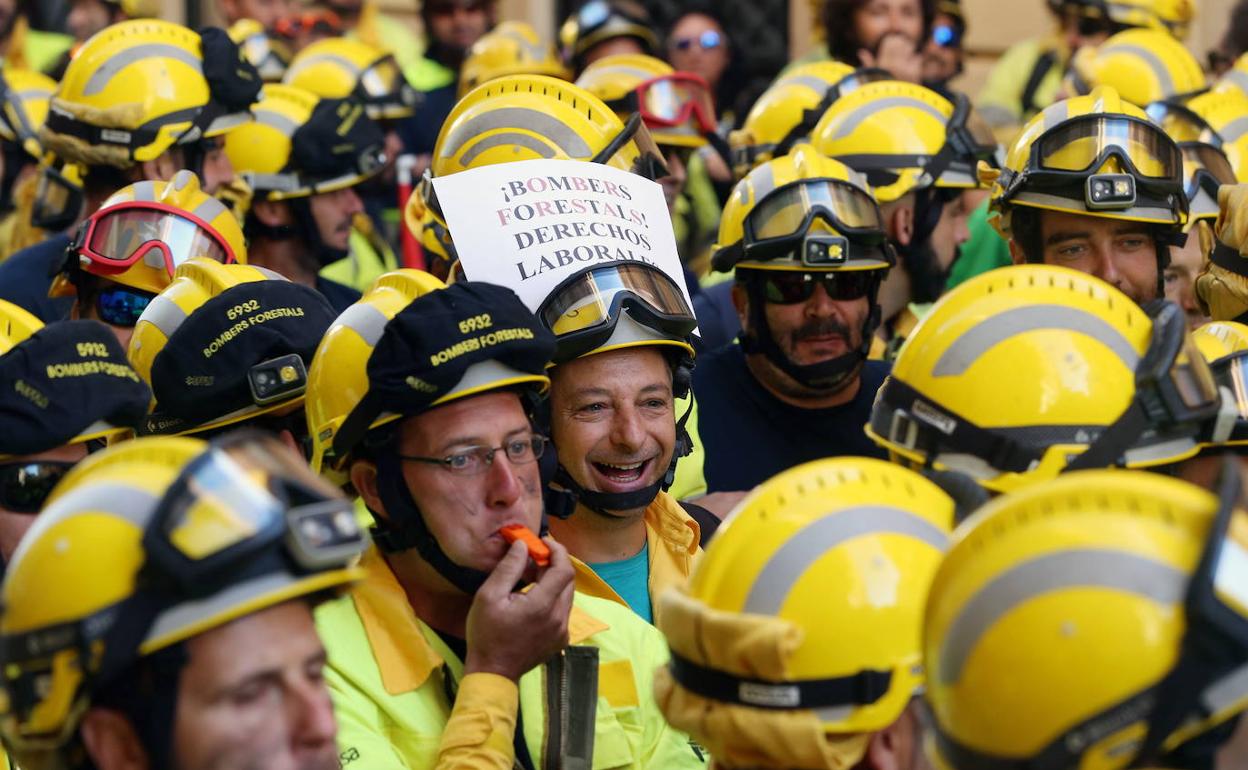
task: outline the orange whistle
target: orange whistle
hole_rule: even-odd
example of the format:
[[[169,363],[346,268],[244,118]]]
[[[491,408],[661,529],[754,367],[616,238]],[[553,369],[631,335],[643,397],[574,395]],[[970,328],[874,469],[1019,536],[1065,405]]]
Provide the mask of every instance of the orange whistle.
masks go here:
[[[529,556],[538,567],[547,567],[550,563],[551,552],[548,546],[528,528],[521,524],[514,524],[501,527],[499,533],[509,544],[518,541],[523,541],[528,550]]]

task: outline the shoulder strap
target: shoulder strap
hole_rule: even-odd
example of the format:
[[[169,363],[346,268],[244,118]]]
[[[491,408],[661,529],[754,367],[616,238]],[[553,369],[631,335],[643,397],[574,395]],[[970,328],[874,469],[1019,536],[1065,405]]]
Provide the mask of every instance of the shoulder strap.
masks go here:
[[[1031,114],[1041,109],[1034,102],[1036,92],[1044,79],[1057,60],[1057,51],[1049,50],[1038,56],[1021,95],[1020,101],[1022,110],[1021,114],[1024,120]]]
[[[686,513],[698,523],[700,530],[700,539],[699,544],[704,550],[721,522],[715,514],[701,506],[685,501],[678,501],[679,505],[683,508]]]

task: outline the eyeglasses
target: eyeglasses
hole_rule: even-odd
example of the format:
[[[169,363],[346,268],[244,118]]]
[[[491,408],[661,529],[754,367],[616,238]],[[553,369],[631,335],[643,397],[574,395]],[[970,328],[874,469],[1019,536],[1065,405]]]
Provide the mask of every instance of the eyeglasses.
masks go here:
[[[10,512],[34,514],[39,512],[55,486],[76,463],[71,462],[39,460],[40,461],[19,461],[0,464],[0,507]]]
[[[769,271],[761,279],[764,300],[776,304],[795,304],[807,301],[812,297],[816,286],[822,284],[826,293],[833,301],[850,301],[867,297],[878,278],[878,270],[805,272]]]
[[[677,51],[687,52],[696,44],[703,50],[713,50],[719,47],[723,44],[723,36],[718,32],[714,30],[707,30],[695,37],[687,37],[677,38],[672,41],[672,45]]]
[[[493,464],[495,453],[503,451],[512,464],[525,464],[533,462],[542,456],[549,440],[546,436],[535,435],[530,437],[513,439],[498,447],[476,446],[467,448],[462,451],[440,458],[400,455],[399,459],[406,461],[419,462],[442,467],[456,475],[469,476],[482,474]]]
[[[156,295],[124,286],[116,285],[96,292],[94,302],[99,319],[111,325],[123,327],[134,327],[142,314]]]

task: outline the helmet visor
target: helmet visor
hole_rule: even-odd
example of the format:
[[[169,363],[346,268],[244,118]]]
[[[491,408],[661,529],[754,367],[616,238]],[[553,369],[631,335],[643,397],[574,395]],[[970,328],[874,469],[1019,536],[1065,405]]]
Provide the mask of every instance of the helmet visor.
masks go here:
[[[157,247],[164,253],[164,265],[171,277],[178,266],[193,257],[205,257],[221,263],[234,262],[234,254],[228,245],[204,223],[187,212],[166,207],[152,207],[159,204],[145,204],[141,206],[124,205],[102,210],[87,221],[85,236],[77,246],[80,254],[87,256],[100,271],[107,273],[121,272]]]
[[[1165,133],[1177,142],[1196,141],[1209,126],[1206,121],[1193,111],[1181,104],[1167,101],[1156,101],[1147,106],[1146,112],[1153,121],[1160,126]]]
[[[627,262],[590,269],[574,276],[557,288],[538,310],[539,320],[558,337],[609,326],[618,315],[625,299],[640,305],[650,317],[676,336],[684,336],[690,333],[696,324],[696,319],[680,287],[662,271],[645,263]]]
[[[1145,179],[1164,180],[1178,179],[1182,172],[1182,159],[1175,143],[1155,124],[1127,116],[1098,114],[1065,122],[1048,131],[1037,140],[1035,148],[1036,168],[1062,172],[1096,172],[1111,155],[1116,155],[1130,167],[1126,172]]]
[[[707,85],[699,76],[686,73],[675,73],[648,80],[637,87],[638,107],[647,125],[654,127],[676,127],[694,120],[697,130],[703,133],[713,132],[716,126],[713,98]]]
[[[416,91],[406,82],[393,56],[387,56],[373,64],[361,74],[357,87],[357,94],[374,119],[401,117],[412,114],[418,99]]]

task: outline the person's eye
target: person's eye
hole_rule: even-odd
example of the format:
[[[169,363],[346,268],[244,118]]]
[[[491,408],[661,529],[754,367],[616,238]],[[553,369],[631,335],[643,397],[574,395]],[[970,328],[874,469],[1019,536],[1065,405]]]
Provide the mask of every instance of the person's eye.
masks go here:
[[[1164,276],[1164,280],[1167,285],[1177,283],[1180,277],[1175,272],[1167,271]]]
[[[578,408],[578,412],[589,413],[598,413],[606,410],[606,404],[601,402],[594,402],[592,403],[584,404]]]
[[[1082,256],[1086,250],[1083,244],[1077,244],[1060,247],[1056,251],[1057,257],[1064,259],[1076,259]]]
[[[527,457],[532,450],[532,445],[530,441],[526,439],[524,440],[514,440],[508,443],[506,452],[509,456],[515,458],[520,458]]]
[[[465,470],[475,465],[476,457],[473,453],[458,453],[447,456],[447,465],[453,470]]]
[[[1133,237],[1129,238],[1125,238],[1120,242],[1122,247],[1127,250],[1137,250],[1142,248],[1147,244],[1147,239],[1140,237]]]
[[[272,684],[266,680],[260,679],[247,682],[230,692],[230,699],[235,705],[246,706],[257,703],[268,695],[272,690]]]

